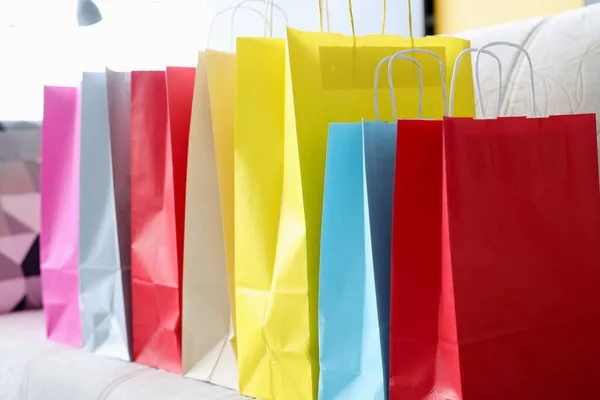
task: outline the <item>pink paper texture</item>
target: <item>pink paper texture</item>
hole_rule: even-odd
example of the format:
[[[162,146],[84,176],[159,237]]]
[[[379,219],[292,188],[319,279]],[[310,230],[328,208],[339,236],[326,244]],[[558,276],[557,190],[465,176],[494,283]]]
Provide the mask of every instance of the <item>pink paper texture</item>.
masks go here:
[[[46,319],[47,334],[50,339],[75,346],[81,346],[81,328],[78,291],[79,168],[80,140],[80,90],[74,87],[59,87],[45,86],[44,91],[44,116],[42,126],[41,201],[41,223],[40,246],[41,268],[43,302]]]

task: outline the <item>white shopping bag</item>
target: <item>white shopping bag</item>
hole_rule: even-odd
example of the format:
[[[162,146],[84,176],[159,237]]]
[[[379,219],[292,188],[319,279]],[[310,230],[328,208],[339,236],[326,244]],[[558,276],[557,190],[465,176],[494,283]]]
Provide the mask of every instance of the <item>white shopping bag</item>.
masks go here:
[[[109,101],[107,93],[107,75],[103,73],[93,73],[85,72],[83,76],[81,95],[81,140],[79,246],[79,283],[83,347],[87,350],[95,353],[127,360],[131,359],[130,353],[127,311],[129,307],[130,266],[122,263],[121,250],[128,251],[129,244],[120,249],[119,243],[127,243],[128,239],[119,237],[115,196],[115,183],[122,183],[113,178],[113,148],[119,146],[120,142],[111,147],[111,125],[109,121]],[[114,171],[128,173],[128,168],[122,165],[123,160],[119,158],[120,168]],[[121,157],[124,152],[115,152]],[[130,107],[119,103],[119,107]]]

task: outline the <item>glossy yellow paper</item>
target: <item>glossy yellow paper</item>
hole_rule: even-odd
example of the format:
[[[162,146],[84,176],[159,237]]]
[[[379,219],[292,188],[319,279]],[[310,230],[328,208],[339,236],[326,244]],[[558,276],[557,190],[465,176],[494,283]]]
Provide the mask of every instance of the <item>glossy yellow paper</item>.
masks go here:
[[[211,112],[220,192],[226,255],[226,259],[229,281],[229,289],[232,311],[232,315],[236,315],[234,276],[235,272],[234,263],[234,179],[233,150],[235,99],[235,53],[206,50],[206,63]],[[231,342],[236,349],[236,339],[235,335]],[[234,332],[236,327],[234,317]]]
[[[279,279],[287,276],[276,262],[280,221],[280,211],[283,176],[284,88],[285,40],[280,39],[250,38],[239,38],[237,42],[235,137],[235,207],[236,229],[235,233],[237,326],[238,332],[238,367],[241,392],[246,395],[263,399],[283,398],[292,400],[307,398],[290,392],[286,376],[291,374],[300,387],[306,387],[310,380],[302,361],[304,351],[301,347],[291,346],[287,340],[295,335],[307,336],[308,328],[308,319],[293,315],[294,307],[290,305]],[[301,301],[306,302],[308,297],[304,294]]]

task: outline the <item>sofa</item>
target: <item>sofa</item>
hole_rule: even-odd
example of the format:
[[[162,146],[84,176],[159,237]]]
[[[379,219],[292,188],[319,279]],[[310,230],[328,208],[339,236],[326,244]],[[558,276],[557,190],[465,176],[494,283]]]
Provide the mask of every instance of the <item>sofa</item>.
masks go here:
[[[46,340],[43,313],[39,311],[24,311],[0,316],[0,400],[127,400],[131,399],[160,400],[235,400],[245,398],[232,391],[140,365],[94,355]],[[478,47],[493,41],[509,41],[522,45],[529,51],[534,68],[537,109],[538,115],[581,113],[600,113],[600,8],[600,4],[553,16],[522,21],[465,32],[455,35],[471,40],[473,46]],[[502,115],[530,115],[530,88],[528,68],[525,57],[510,47],[491,48],[501,58],[503,66],[502,74],[501,111]],[[493,59],[481,57],[480,76],[483,103],[488,117],[495,116],[497,96],[497,67]]]

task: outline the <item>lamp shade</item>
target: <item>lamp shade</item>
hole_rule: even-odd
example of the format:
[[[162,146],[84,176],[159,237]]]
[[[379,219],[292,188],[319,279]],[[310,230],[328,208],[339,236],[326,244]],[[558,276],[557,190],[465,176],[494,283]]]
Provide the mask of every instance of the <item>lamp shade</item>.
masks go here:
[[[87,26],[95,24],[102,20],[102,16],[96,4],[91,0],[78,0],[77,7],[77,18],[79,26]]]

